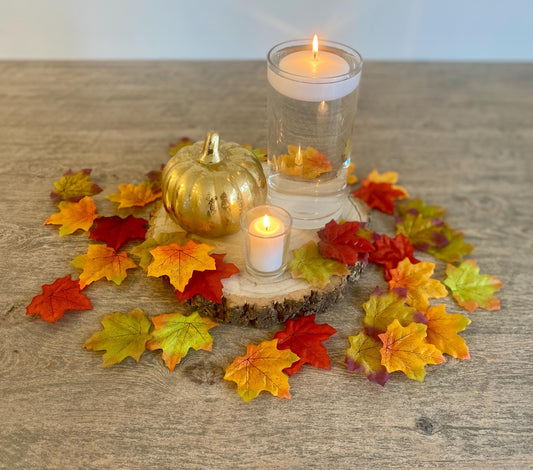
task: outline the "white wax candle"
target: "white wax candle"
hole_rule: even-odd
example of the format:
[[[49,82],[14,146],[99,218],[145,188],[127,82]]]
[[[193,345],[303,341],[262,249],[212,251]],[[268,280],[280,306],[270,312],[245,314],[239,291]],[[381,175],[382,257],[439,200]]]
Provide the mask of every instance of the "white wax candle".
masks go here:
[[[249,226],[249,254],[248,261],[251,267],[260,272],[273,272],[277,270],[281,267],[283,262],[284,240],[283,234],[285,229],[283,222],[279,219],[265,214],[264,216],[254,219]]]
[[[310,49],[289,53],[279,61],[278,71],[274,71],[269,68],[267,74],[270,84],[280,93],[291,98],[304,101],[328,101],[341,98],[354,90],[360,82],[360,73],[343,79],[339,77],[350,73],[350,66],[344,58],[332,52],[322,51],[314,52]]]

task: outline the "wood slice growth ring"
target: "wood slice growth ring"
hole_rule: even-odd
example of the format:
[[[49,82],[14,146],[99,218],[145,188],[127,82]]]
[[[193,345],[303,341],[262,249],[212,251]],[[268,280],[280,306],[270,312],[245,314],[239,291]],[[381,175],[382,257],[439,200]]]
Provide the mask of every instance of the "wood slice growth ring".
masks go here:
[[[357,280],[365,265],[359,261],[352,267],[350,276],[332,276],[330,283],[324,288],[313,287],[304,279],[295,279],[287,272],[275,279],[267,280],[254,277],[246,271],[243,246],[242,233],[237,233],[229,236],[211,239],[195,235],[191,236],[195,241],[206,243],[216,247],[213,252],[226,254],[224,261],[234,263],[241,272],[223,280],[223,296],[221,304],[214,303],[198,295],[187,301],[188,306],[215,321],[259,328],[267,328],[290,319],[325,311],[330,306],[343,298],[342,292],[347,282]],[[180,232],[185,231],[170,218],[164,208],[163,204],[159,204],[152,213],[147,237],[154,238],[163,233]],[[369,208],[365,203],[350,196],[346,199],[341,218],[347,221],[369,222]],[[317,231],[292,229],[290,239],[290,251],[299,248],[310,240],[318,241]]]

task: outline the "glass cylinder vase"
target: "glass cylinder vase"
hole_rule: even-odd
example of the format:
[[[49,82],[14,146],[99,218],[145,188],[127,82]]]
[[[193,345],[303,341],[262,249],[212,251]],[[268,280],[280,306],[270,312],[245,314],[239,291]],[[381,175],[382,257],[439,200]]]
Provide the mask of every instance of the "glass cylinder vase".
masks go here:
[[[268,201],[272,204],[283,207],[292,215],[294,228],[312,229],[321,227],[339,216],[346,198],[347,173],[351,155],[352,137],[357,106],[358,91],[362,68],[362,58],[356,51],[344,45],[329,41],[321,41],[319,52],[313,52],[309,40],[294,40],[275,45],[268,54],[268,176]]]

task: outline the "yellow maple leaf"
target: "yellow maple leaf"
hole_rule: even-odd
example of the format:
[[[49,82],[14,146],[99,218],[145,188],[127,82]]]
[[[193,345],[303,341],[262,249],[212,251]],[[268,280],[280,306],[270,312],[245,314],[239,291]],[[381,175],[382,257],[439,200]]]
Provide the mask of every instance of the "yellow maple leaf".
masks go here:
[[[440,351],[432,344],[425,342],[427,325],[419,323],[412,323],[405,327],[401,326],[398,320],[394,320],[388,327],[387,332],[377,336],[383,341],[383,346],[380,350],[382,358],[381,363],[384,365],[388,372],[401,371],[405,373],[407,377],[422,382],[426,374],[425,367],[426,364],[436,364],[444,362],[445,360]]]
[[[107,196],[107,198],[113,202],[118,202],[119,204],[118,209],[133,207],[142,207],[161,197],[161,189],[158,184],[156,184],[152,181],[144,181],[138,185],[128,184],[122,184],[118,186],[119,192]]]
[[[321,153],[317,150],[310,146],[303,151],[300,146],[290,145],[288,147],[289,154],[280,155],[275,161],[275,165],[279,171],[291,176],[297,176],[309,178],[316,178],[322,174],[332,171],[333,167],[326,155]]]
[[[70,234],[79,229],[86,231],[90,229],[94,221],[98,216],[96,213],[96,206],[92,198],[85,196],[78,202],[61,201],[58,206],[61,212],[54,214],[45,221],[44,225],[50,224],[57,225],[61,225],[59,232],[60,236]]]
[[[445,305],[431,306],[427,311],[422,313],[427,320],[427,342],[433,344],[443,353],[449,354],[450,356],[461,359],[470,359],[469,351],[464,339],[460,337],[457,333],[464,330],[471,321],[466,317],[460,314],[446,314]]]
[[[288,349],[281,350],[277,349],[278,338],[270,341],[264,341],[258,345],[248,345],[246,355],[241,357],[237,357],[234,361],[226,370],[224,378],[226,380],[235,382],[237,385],[237,392],[243,399],[246,402],[258,396],[261,391],[269,391],[272,395],[284,398],[290,398],[288,378],[282,371],[290,366],[295,362],[299,360],[298,356]]]
[[[104,277],[108,280],[115,282],[119,286],[127,276],[126,270],[136,268],[135,262],[130,258],[126,252],[117,253],[113,248],[102,245],[93,244],[89,245],[87,253],[76,257],[71,263],[75,267],[83,270],[79,277],[80,287],[82,289],[93,282]]]
[[[435,263],[423,262],[412,264],[408,257],[398,264],[397,268],[390,270],[391,278],[389,282],[390,288],[404,288],[407,292],[407,296],[406,303],[420,311],[426,310],[429,305],[429,298],[441,298],[446,297],[448,293],[444,285],[439,281],[431,278],[435,267]]]
[[[189,240],[186,245],[170,244],[171,245],[159,246],[149,251],[154,259],[148,267],[148,276],[159,277],[165,275],[169,277],[171,284],[181,293],[186,286],[194,271],[199,271],[212,270],[216,269],[215,260],[208,254],[214,247],[202,243],[198,244],[191,240]]]

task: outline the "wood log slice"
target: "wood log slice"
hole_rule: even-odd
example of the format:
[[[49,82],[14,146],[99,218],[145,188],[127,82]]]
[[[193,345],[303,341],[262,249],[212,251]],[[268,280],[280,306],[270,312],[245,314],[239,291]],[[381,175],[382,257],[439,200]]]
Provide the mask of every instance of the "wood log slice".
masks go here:
[[[202,315],[210,317],[216,321],[260,328],[267,328],[293,318],[325,311],[329,306],[343,298],[342,292],[347,282],[357,280],[364,268],[364,263],[359,261],[350,269],[351,274],[347,276],[332,276],[328,285],[323,288],[313,287],[305,280],[292,278],[291,274],[287,272],[274,279],[257,278],[247,272],[244,256],[242,233],[237,233],[232,235],[216,238],[207,238],[196,235],[190,235],[193,240],[215,246],[214,253],[227,253],[223,261],[234,263],[241,272],[223,280],[223,296],[221,304],[214,303],[198,295],[187,301],[187,307],[199,311]],[[159,203],[152,213],[147,238],[154,238],[163,233],[181,232],[185,231],[169,217],[162,203]],[[340,218],[349,221],[369,222],[369,208],[365,203],[350,196],[346,201]],[[317,231],[293,229],[290,236],[290,251],[299,248],[310,240],[318,241]]]

